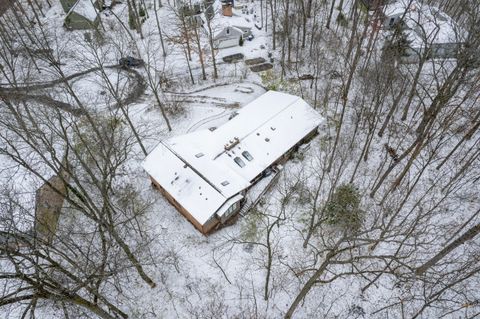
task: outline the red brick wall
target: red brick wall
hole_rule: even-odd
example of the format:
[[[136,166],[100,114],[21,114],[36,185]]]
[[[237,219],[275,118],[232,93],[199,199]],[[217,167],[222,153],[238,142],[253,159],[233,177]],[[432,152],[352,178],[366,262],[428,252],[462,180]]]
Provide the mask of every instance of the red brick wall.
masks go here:
[[[151,177],[150,177],[153,184],[162,194],[169,202],[171,204],[189,221],[193,224],[194,227],[205,235],[213,229],[220,222],[214,218],[206,224],[202,226],[186,209],[182,206],[164,189]]]

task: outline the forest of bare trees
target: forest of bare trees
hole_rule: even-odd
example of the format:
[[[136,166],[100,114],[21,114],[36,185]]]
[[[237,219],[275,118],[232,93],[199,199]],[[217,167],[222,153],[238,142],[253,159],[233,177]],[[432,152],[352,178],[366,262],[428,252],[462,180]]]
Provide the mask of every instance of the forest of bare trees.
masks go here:
[[[368,12],[360,0],[265,0],[245,1],[253,6],[275,68],[261,75],[248,75],[249,70],[232,74],[214,46],[215,17],[197,25],[181,14],[176,0],[120,2],[96,31],[66,33],[50,12],[58,5],[51,0],[11,1],[9,10],[0,15],[0,317],[11,318],[474,318],[480,314],[480,53],[480,6],[476,0],[423,0],[454,18],[467,36],[456,59],[430,59],[426,51],[416,63],[403,64],[384,56],[382,31],[375,27],[383,6]],[[182,121],[189,121],[187,92],[244,81],[246,76],[267,88],[301,96],[325,117],[318,136],[286,165],[273,189],[246,216],[209,238],[161,220],[173,210],[159,203],[161,195],[153,191],[139,164],[159,139],[185,127]],[[39,217],[37,188],[47,185],[52,195],[63,199],[58,217]],[[122,69],[116,61],[125,56],[138,56],[145,62],[139,69]],[[94,76],[101,95],[76,84],[83,76]],[[149,113],[144,114],[132,105],[147,100]],[[190,265],[194,258],[206,260],[203,268]]]

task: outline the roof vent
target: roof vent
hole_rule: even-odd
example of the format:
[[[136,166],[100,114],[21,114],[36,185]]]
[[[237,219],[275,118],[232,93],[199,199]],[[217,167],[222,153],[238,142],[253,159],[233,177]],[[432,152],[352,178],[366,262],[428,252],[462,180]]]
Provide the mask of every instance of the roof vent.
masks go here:
[[[271,130],[274,131],[277,129],[274,127],[270,127]]]
[[[268,142],[271,140],[269,138],[265,138],[265,141]]]
[[[228,181],[225,181],[221,182],[222,187],[223,186],[225,186],[229,185],[229,182]]]
[[[229,141],[229,143],[225,144],[224,148],[226,151],[230,150],[240,143],[240,141],[238,137],[233,138],[235,139]]]
[[[243,162],[243,160],[239,157],[235,157],[234,160],[237,165],[242,168],[245,166],[245,162]]]
[[[203,153],[199,153],[194,156],[197,158],[199,158],[205,155]]]

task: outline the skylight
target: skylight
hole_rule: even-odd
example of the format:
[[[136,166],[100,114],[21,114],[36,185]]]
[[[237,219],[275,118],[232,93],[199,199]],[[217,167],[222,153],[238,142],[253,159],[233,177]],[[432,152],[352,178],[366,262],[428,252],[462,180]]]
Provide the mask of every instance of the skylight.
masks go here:
[[[242,153],[243,157],[249,161],[252,161],[253,159],[252,155],[247,151],[243,151]]]
[[[246,164],[245,163],[240,157],[235,157],[234,160],[238,166],[242,168],[245,167]]]

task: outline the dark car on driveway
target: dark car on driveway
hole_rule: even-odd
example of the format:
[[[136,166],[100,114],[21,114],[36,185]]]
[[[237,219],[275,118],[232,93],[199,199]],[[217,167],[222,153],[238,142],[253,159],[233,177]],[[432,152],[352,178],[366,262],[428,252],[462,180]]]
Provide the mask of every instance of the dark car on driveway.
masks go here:
[[[119,65],[122,67],[138,67],[143,65],[144,63],[145,62],[141,59],[139,59],[129,56],[122,58],[119,61]]]

